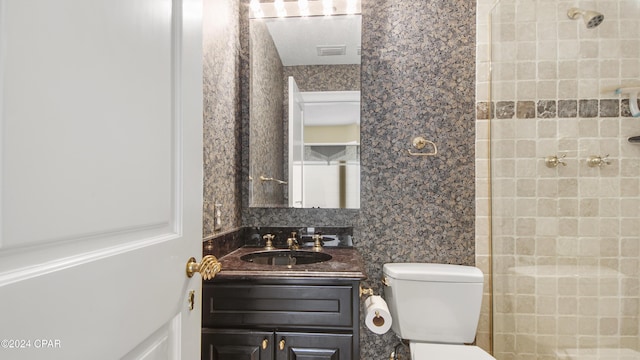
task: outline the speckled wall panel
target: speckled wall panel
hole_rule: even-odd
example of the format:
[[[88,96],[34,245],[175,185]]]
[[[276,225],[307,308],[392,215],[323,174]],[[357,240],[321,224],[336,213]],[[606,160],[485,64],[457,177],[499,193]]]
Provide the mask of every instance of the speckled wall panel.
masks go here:
[[[287,66],[283,68],[284,74],[284,83],[288,85],[288,77],[293,75],[300,91],[348,91],[360,89],[360,65],[316,65],[314,66]]]
[[[238,10],[239,0],[220,1],[206,0],[204,4],[203,31],[203,80],[204,156],[203,172],[204,182],[203,237],[209,237],[213,232],[214,203],[222,204],[222,221],[224,230],[240,227],[241,191],[240,165],[241,148],[240,125],[239,117],[240,87],[238,79],[239,69],[239,15]]]
[[[283,67],[276,48],[265,23],[260,21],[254,21],[250,26],[251,62],[250,112],[251,120],[250,131],[251,145],[250,150],[250,162],[252,182],[252,205],[284,204],[284,187],[276,182],[259,181],[260,176],[278,179],[284,179],[284,161],[283,152],[284,140],[283,107],[284,98]]]
[[[474,225],[474,175],[475,7],[474,1],[415,1],[388,0],[384,1],[367,1],[363,11],[363,65],[362,86],[363,110],[361,144],[362,178],[361,221],[355,232],[354,241],[362,252],[371,285],[379,292],[382,265],[387,262],[432,262],[473,265],[475,260]],[[362,359],[386,358],[390,351],[390,345],[398,341],[390,334],[380,337],[363,328]],[[438,155],[434,157],[419,157],[407,155],[412,139],[420,135],[438,144]]]
[[[320,209],[271,209],[243,208],[243,224],[249,226],[306,226],[321,225],[354,226],[354,241],[364,258],[369,278],[365,283],[379,293],[382,288],[379,282],[383,263],[413,261],[464,264],[474,264],[474,168],[475,2],[462,0],[412,2],[399,0],[363,0],[362,137],[361,157],[362,167],[361,210]],[[390,333],[380,337],[363,328],[361,338],[361,359],[387,359],[398,339]],[[420,134],[438,145],[439,155],[434,157],[411,157],[407,152],[413,138]]]

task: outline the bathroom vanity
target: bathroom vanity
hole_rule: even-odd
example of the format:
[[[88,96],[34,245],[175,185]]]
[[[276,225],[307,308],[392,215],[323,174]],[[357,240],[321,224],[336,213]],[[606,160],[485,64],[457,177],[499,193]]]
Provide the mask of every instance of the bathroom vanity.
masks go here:
[[[261,249],[243,247],[221,258],[222,270],[214,279],[203,283],[202,359],[242,359],[277,360],[314,359],[341,360],[359,359],[359,283],[365,277],[361,258],[354,248],[324,248],[322,252],[331,256],[330,260],[311,264],[273,265],[249,262],[241,259]]]

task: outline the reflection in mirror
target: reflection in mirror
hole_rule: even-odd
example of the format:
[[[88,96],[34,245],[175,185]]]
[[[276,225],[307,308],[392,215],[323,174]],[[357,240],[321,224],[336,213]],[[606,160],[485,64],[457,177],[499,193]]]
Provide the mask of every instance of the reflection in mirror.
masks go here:
[[[360,196],[360,47],[361,15],[345,15],[267,18],[268,14],[278,12],[272,8],[275,3],[263,3],[261,9],[262,18],[250,20],[250,140],[249,151],[250,173],[250,207],[359,208]],[[308,1],[309,7],[313,10],[314,1]],[[284,2],[290,7],[297,2]],[[286,9],[290,15],[296,9]],[[256,13],[253,1],[252,14]]]

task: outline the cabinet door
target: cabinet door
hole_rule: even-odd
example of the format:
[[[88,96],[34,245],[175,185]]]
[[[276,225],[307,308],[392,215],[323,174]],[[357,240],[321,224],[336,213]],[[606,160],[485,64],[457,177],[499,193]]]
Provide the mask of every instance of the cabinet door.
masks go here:
[[[273,360],[273,356],[274,348],[273,344],[274,336],[272,332],[244,330],[230,330],[202,329],[202,360]]]
[[[310,333],[288,332],[276,332],[277,347],[276,352],[276,360],[352,360],[352,334],[332,334]],[[284,348],[281,350],[281,344]]]

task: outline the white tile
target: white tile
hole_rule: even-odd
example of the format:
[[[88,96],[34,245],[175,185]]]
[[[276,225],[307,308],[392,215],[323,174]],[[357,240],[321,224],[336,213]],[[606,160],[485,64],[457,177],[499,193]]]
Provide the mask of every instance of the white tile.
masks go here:
[[[527,100],[536,100],[537,88],[535,81],[519,81],[516,83],[517,91],[517,98],[522,101]]]
[[[595,79],[599,78],[599,61],[594,59],[592,60],[582,60],[578,62],[578,76],[580,80],[587,79]]]
[[[529,80],[536,79],[537,72],[536,71],[536,63],[532,61],[530,62],[518,62],[517,67],[517,77],[518,81],[523,80]]]
[[[544,22],[537,22],[537,41],[554,40],[558,40],[558,27],[557,22],[553,21],[553,22],[548,21]]]
[[[562,57],[558,53],[558,47],[556,41],[538,41],[537,44],[537,55],[539,60],[554,60]],[[576,53],[577,51],[577,45],[576,47]],[[562,49],[561,52],[562,54]]]
[[[578,60],[565,60],[563,61],[558,61],[558,75],[557,73],[559,79],[576,79],[578,70]]]
[[[536,59],[537,55],[537,44],[534,42],[517,42],[517,59],[520,60],[525,61],[529,60]]]
[[[620,75],[620,60],[616,59],[610,59],[606,60],[600,60],[600,76],[604,78],[618,78]]]
[[[553,99],[557,98],[557,82],[553,80],[548,81],[537,81],[537,95],[538,99]]]
[[[621,59],[621,71],[620,76],[623,78],[632,79],[640,76],[640,61],[637,59]]]
[[[529,41],[536,41],[536,22],[527,22],[525,23],[516,23],[516,38],[518,42]]]
[[[575,80],[560,80],[558,86],[558,97],[561,99],[573,99],[577,98],[578,94],[578,82]]]
[[[582,99],[589,99],[598,98],[600,94],[600,91],[598,87],[599,81],[596,79],[587,79],[583,80],[579,80],[578,83],[579,88],[578,89],[578,97]]]
[[[574,21],[560,21],[558,24],[558,39],[563,40],[578,40],[578,23]]]
[[[613,39],[609,39],[607,40],[603,40],[599,42],[599,54],[601,54],[601,58],[605,58],[609,59],[614,58],[620,58],[620,41]]]
[[[556,61],[540,61],[537,65],[538,75],[538,79],[545,80],[557,79],[558,78],[557,74],[557,70],[558,64]]]
[[[574,60],[578,58],[580,47],[580,43],[574,40],[560,40],[558,43],[559,52],[557,58],[561,60],[570,60],[568,59]]]
[[[579,42],[579,59],[595,59],[599,57],[599,45],[598,41],[588,40],[584,40]]]

